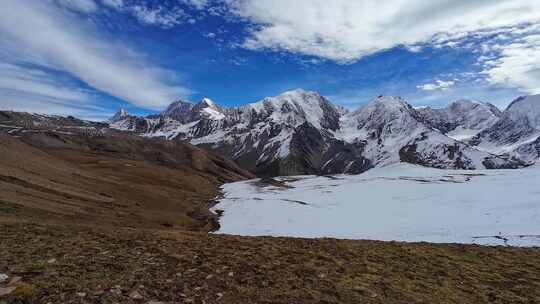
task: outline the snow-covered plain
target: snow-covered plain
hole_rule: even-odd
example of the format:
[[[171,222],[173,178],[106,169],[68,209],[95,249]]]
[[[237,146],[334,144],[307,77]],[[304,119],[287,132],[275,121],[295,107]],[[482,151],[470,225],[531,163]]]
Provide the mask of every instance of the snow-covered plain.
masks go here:
[[[230,183],[223,186],[224,196],[214,208],[224,210],[220,223],[219,233],[257,236],[262,235],[304,237],[332,237],[336,238],[434,242],[441,243],[472,243],[488,245],[540,246],[540,165],[518,170],[441,170],[400,163],[370,170],[362,175],[341,175],[325,177],[303,176],[276,178],[287,186],[262,184],[257,180]]]

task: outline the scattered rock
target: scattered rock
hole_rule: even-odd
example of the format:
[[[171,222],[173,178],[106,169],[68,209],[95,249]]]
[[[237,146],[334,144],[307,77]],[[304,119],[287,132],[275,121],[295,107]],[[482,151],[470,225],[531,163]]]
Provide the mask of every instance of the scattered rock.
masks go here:
[[[8,281],[6,280],[10,277],[6,274],[2,273],[0,273],[0,283],[4,283],[2,282]]]
[[[232,271],[228,273],[229,278],[230,277],[233,277],[234,275],[234,273]]]
[[[206,276],[207,281],[208,280],[214,277],[212,276],[214,275],[210,274]]]
[[[362,286],[358,286],[353,288],[355,291],[363,294],[371,298],[376,298],[378,295],[374,292],[367,288],[361,287]]]
[[[86,297],[87,294],[84,292],[77,292],[76,294],[77,296],[82,298]]]
[[[111,293],[117,295],[121,295],[122,293],[121,287],[118,285],[117,285],[110,289],[110,291]]]
[[[47,261],[48,264],[53,264],[57,262],[56,258],[52,258],[48,260]]]
[[[97,290],[99,291],[95,291],[94,294],[94,295],[99,296],[103,295],[105,292],[104,290]]]
[[[138,300],[143,299],[143,297],[139,292],[138,290],[136,290],[132,291],[129,295],[129,297],[132,299]]]
[[[22,280],[22,277],[16,276],[12,278],[11,279],[8,284],[10,286],[12,286],[18,283]]]
[[[223,297],[223,293],[220,292],[216,294],[217,298],[220,299]]]
[[[324,279],[326,276],[327,275],[322,273],[317,276],[321,279]]]
[[[4,296],[9,295],[17,288],[15,287],[0,287],[0,297]]]

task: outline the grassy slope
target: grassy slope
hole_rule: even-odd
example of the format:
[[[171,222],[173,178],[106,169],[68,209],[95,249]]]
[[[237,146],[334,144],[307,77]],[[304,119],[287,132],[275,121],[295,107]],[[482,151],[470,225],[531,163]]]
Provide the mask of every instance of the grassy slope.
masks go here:
[[[457,245],[411,244],[388,242],[323,239],[315,240],[306,239],[222,236],[191,232],[171,232],[140,230],[112,230],[56,227],[27,224],[6,224],[0,226],[2,237],[0,244],[0,270],[23,277],[22,281],[30,286],[32,291],[24,296],[39,303],[145,303],[154,300],[170,303],[533,303],[540,301],[540,250],[530,249]],[[128,296],[135,290],[143,297],[139,301]]]
[[[0,133],[0,201],[13,204],[18,208],[17,214],[18,218],[28,218],[32,221],[49,221],[55,223],[139,227],[154,228],[162,226],[201,230],[212,227],[207,214],[207,203],[219,194],[218,187],[222,182],[238,180],[251,176],[230,162],[195,147],[179,142],[168,142],[157,140],[147,140],[134,136],[112,136],[92,138],[43,133],[28,133],[19,139]],[[0,218],[12,216],[13,212],[7,215],[0,214]]]

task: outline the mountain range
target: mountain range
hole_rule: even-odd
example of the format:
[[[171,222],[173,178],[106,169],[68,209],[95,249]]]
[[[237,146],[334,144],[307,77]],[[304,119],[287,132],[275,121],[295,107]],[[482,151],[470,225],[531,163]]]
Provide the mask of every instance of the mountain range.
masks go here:
[[[540,157],[540,95],[519,97],[503,112],[490,103],[468,100],[459,100],[444,108],[415,108],[400,97],[378,96],[357,110],[351,111],[336,105],[319,93],[298,89],[237,107],[221,107],[207,97],[196,103],[179,100],[174,102],[163,112],[143,117],[132,115],[121,109],[109,121],[111,128],[133,132],[144,137],[156,137],[185,140],[233,159],[244,168],[256,174],[273,176],[278,175],[360,173],[374,167],[378,167],[401,161],[437,168],[458,169],[476,169],[517,168],[529,165]]]

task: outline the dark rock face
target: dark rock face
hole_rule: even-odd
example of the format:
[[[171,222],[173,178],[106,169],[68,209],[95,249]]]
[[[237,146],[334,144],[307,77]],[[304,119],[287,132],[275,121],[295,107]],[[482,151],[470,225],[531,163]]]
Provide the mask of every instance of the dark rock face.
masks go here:
[[[476,169],[475,165],[464,155],[463,148],[460,144],[456,143],[452,145],[443,145],[439,151],[446,157],[442,158],[434,152],[428,154],[419,151],[416,142],[400,149],[399,153],[401,161],[430,167],[445,169],[468,169],[472,170]]]
[[[528,161],[534,161],[540,157],[539,149],[540,135],[540,95],[520,97],[513,101],[503,113],[498,121],[492,126],[484,130],[470,140],[470,144],[486,150],[494,150],[493,153],[502,154]]]
[[[485,141],[490,142],[494,142],[498,145],[504,145],[513,144],[517,142],[521,139],[533,134],[535,131],[535,129],[531,127],[527,121],[513,121],[510,117],[505,115],[494,125],[492,127],[481,132],[470,141],[471,144],[475,146]]]
[[[181,123],[187,123],[195,119],[193,112],[194,104],[189,102],[179,100],[179,101],[174,102],[160,115],[163,117],[168,117],[175,120],[179,121]]]
[[[291,154],[288,159],[290,161],[294,160],[298,163],[295,167],[303,168],[306,174],[326,174],[343,173],[356,174],[361,173],[371,168],[371,162],[362,156],[363,148],[362,143],[352,144],[344,142],[323,134],[308,123],[304,123],[296,129],[291,142]]]

